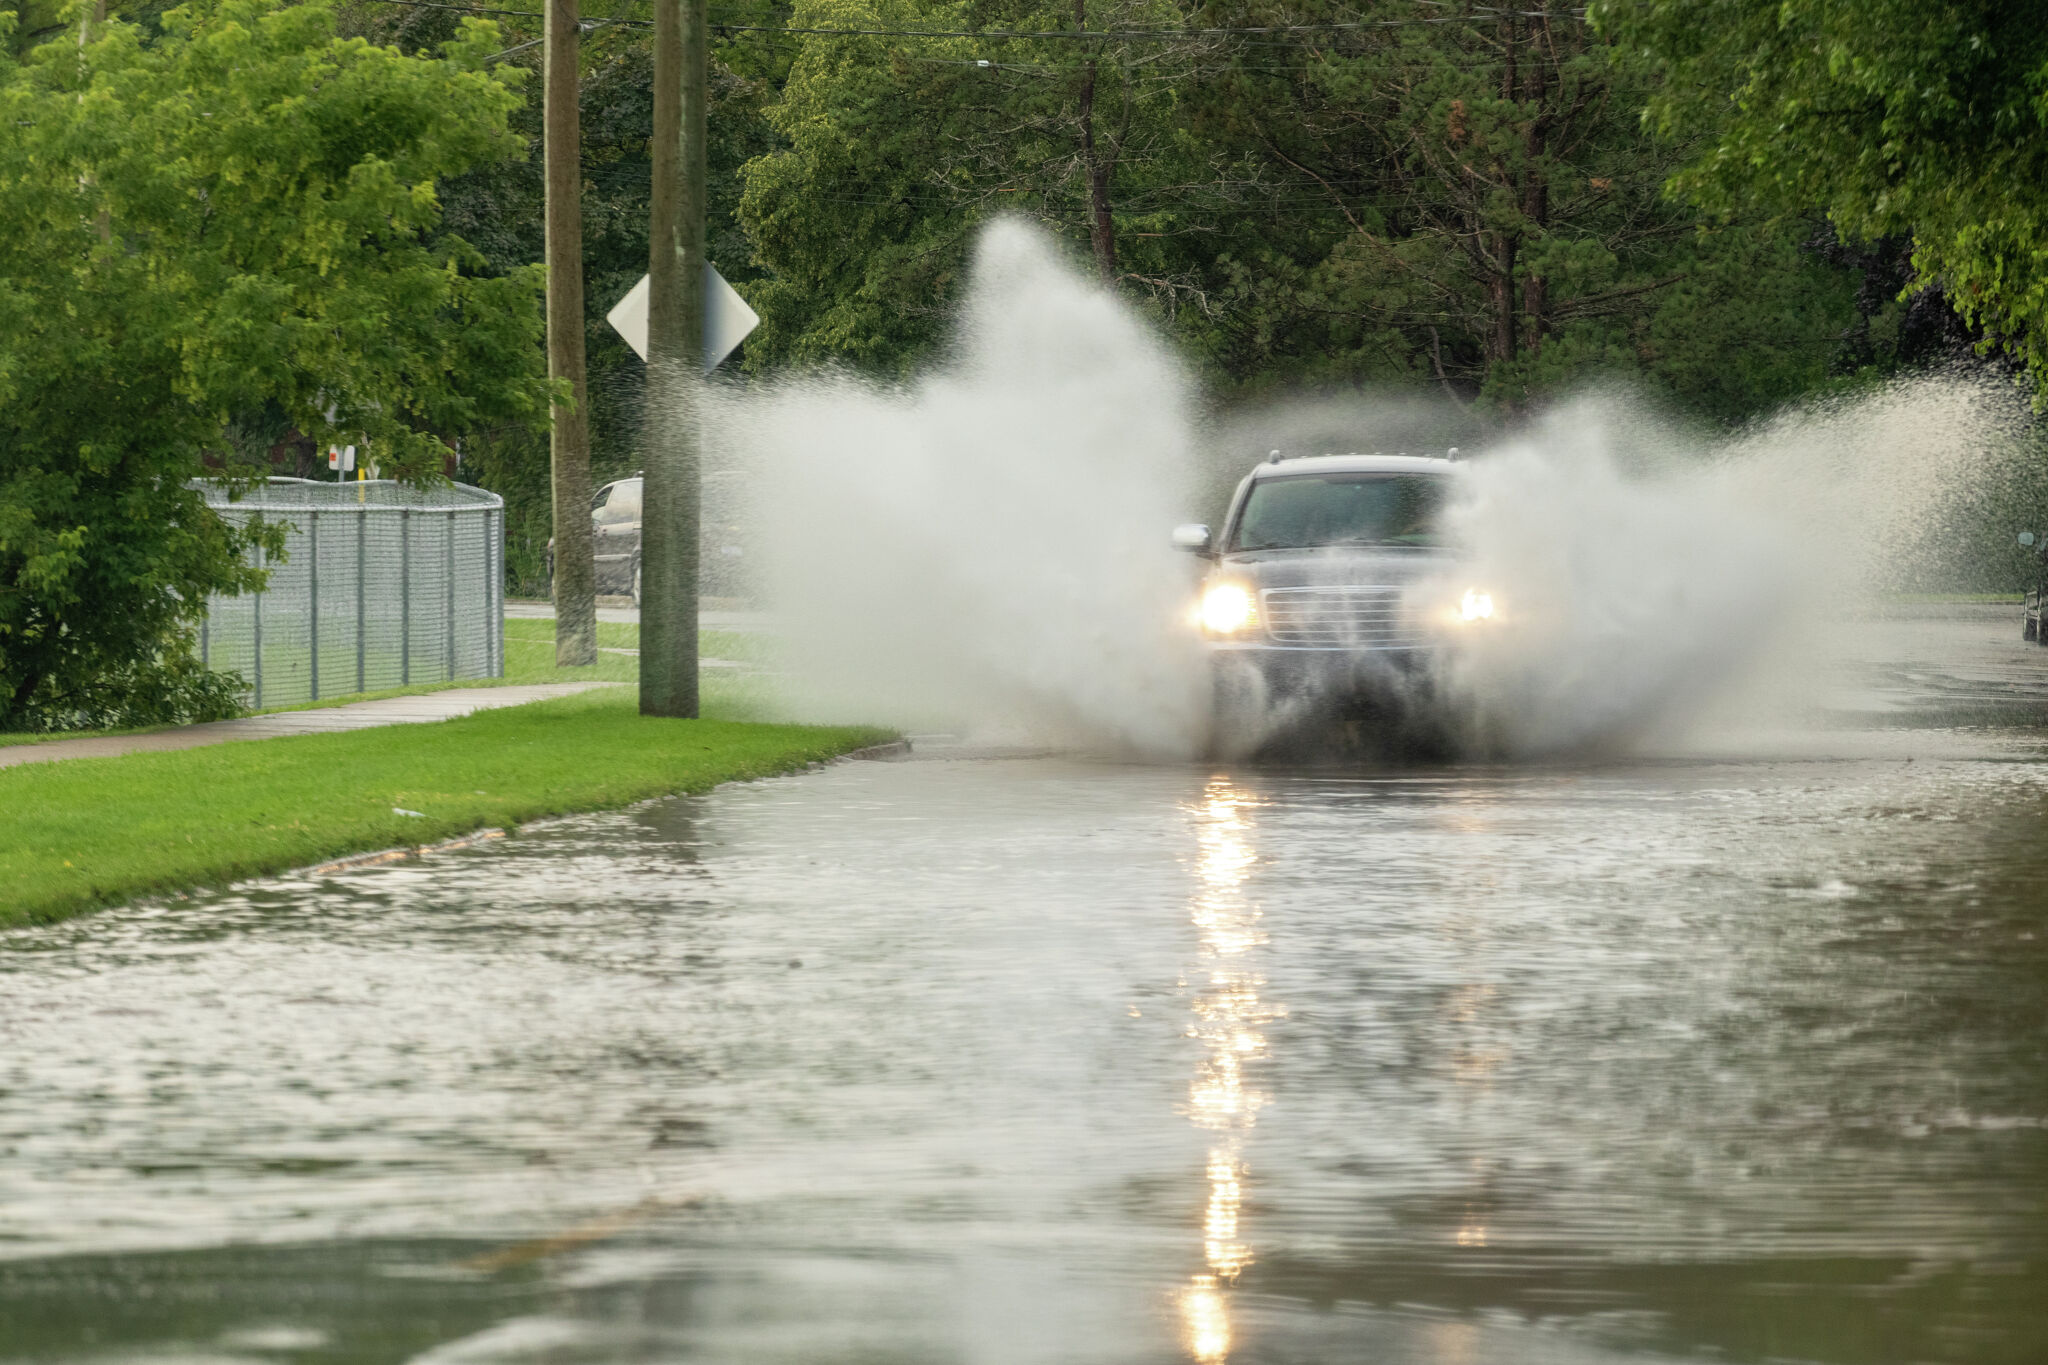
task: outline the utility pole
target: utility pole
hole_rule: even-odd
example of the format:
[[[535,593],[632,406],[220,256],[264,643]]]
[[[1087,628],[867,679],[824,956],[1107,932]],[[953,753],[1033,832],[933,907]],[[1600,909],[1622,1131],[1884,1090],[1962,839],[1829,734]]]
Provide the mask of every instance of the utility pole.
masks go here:
[[[692,718],[699,714],[698,657],[698,584],[701,482],[701,363],[703,342],[708,74],[708,27],[705,0],[655,0],[647,383],[645,426],[639,702],[642,715]]]
[[[580,202],[580,24],[578,0],[545,0],[544,148],[548,363],[550,380],[569,380],[574,403],[554,406],[551,428],[552,517],[554,534],[552,593],[556,616],[556,667],[588,666],[595,663],[595,590],[592,536]]]

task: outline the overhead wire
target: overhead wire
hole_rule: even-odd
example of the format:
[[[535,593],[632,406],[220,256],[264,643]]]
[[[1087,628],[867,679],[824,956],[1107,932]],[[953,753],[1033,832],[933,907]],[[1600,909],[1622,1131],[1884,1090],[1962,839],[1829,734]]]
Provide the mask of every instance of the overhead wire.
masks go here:
[[[614,18],[592,21],[578,21],[579,35],[593,37],[617,22]],[[544,36],[514,46],[486,58],[485,62],[493,62],[521,51],[543,44],[546,40]]]

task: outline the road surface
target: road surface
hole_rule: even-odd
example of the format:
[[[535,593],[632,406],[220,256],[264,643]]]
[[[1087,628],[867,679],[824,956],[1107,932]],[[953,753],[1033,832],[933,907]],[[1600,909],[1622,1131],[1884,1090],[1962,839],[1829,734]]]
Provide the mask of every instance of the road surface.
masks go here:
[[[857,764],[569,821],[407,864],[261,884],[0,937],[0,1362],[215,1361],[529,1365],[533,1362],[1385,1362],[1389,1365],[1639,1365],[1700,1359],[2001,1365],[2042,1359],[2048,1331],[2048,779],[2042,724],[2048,658],[1989,618],[1856,623],[1871,650],[1829,732],[1782,753],[1754,734],[1715,757],[1357,772],[1117,764],[1077,756],[981,757],[938,743],[910,762]]]

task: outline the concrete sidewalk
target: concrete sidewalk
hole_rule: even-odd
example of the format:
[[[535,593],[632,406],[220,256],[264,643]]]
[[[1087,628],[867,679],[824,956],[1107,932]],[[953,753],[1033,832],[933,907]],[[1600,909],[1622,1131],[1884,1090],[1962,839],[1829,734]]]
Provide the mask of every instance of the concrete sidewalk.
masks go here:
[[[461,717],[480,710],[519,705],[619,684],[596,682],[467,688],[359,702],[311,710],[273,713],[122,736],[92,737],[27,744],[0,746],[0,768],[73,758],[115,756],[128,753],[179,750],[231,742],[307,734],[343,732],[391,725],[434,722]]]

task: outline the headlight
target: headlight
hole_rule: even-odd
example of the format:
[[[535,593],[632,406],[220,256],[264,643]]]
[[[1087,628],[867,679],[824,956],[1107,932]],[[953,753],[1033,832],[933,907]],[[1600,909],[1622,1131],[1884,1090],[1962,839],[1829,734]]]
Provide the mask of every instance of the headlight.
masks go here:
[[[1458,608],[1459,619],[1466,622],[1492,619],[1495,613],[1494,601],[1489,593],[1473,588],[1464,593]]]
[[[1237,633],[1252,625],[1256,619],[1256,607],[1250,590],[1240,583],[1224,582],[1210,585],[1203,594],[1200,613],[1202,624],[1208,632],[1218,635],[1229,635]]]

